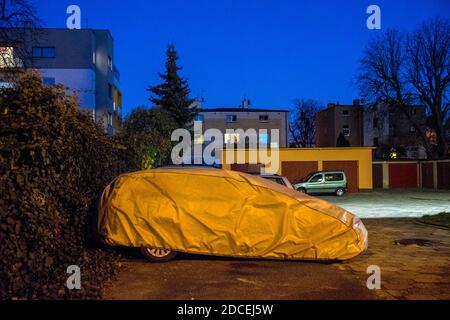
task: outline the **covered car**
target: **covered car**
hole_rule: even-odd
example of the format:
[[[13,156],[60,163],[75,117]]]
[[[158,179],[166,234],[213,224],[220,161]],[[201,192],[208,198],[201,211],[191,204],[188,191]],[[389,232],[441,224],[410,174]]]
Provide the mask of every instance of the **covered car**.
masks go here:
[[[149,257],[168,259],[175,252],[223,256],[279,259],[320,260],[342,260],[352,258],[366,249],[368,244],[368,234],[360,219],[346,210],[322,200],[301,193],[260,177],[234,171],[209,168],[162,168],[124,174],[118,177],[107,186],[100,199],[99,208],[98,230],[104,242],[113,245],[144,248],[143,253]]]

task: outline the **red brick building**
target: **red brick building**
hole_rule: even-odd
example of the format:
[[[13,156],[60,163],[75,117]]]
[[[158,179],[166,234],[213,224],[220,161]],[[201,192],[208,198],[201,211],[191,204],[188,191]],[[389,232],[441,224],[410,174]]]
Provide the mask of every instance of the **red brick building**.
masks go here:
[[[327,108],[318,112],[316,116],[315,125],[315,135],[316,147],[335,147],[339,134],[342,132],[351,145],[349,146],[360,146],[364,145],[363,134],[363,107],[358,99],[355,99],[352,105],[344,105],[329,103]]]

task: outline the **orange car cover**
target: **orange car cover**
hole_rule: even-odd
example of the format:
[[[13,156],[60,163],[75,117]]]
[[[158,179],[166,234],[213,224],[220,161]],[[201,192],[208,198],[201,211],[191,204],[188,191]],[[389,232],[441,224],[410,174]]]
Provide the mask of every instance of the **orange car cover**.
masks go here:
[[[190,253],[226,256],[280,259],[311,259],[342,260],[354,257],[366,249],[368,244],[368,234],[360,219],[344,209],[324,201],[277,184],[260,177],[233,171],[210,168],[162,168],[124,174],[118,177],[106,187],[100,200],[99,209],[98,230],[104,242],[111,245],[161,248]]]

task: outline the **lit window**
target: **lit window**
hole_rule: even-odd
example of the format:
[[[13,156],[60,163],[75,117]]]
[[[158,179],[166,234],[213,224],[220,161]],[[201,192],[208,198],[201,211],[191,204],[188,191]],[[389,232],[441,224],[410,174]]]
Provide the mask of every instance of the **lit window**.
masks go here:
[[[203,122],[204,120],[204,115],[202,114],[196,114],[194,117],[194,121],[199,121]]]
[[[259,144],[267,145],[269,142],[269,137],[268,133],[260,133],[259,136]]]
[[[112,59],[109,55],[108,57],[108,66],[112,71],[113,66]]]
[[[226,121],[229,122],[236,122],[237,120],[237,116],[235,115],[227,115],[226,117]]]
[[[225,144],[234,144],[239,143],[240,139],[240,138],[239,134],[235,133],[225,133],[224,140],[225,138]]]
[[[12,83],[11,82],[1,81],[0,82],[0,89],[3,88],[10,88],[12,87]]]
[[[11,47],[0,47],[0,68],[16,67],[16,64],[14,60],[14,49]]]
[[[194,144],[203,144],[204,142],[204,136],[201,134],[197,135],[194,138]]]
[[[260,115],[259,117],[259,121],[266,122],[264,121],[268,121],[269,117],[268,115]]]
[[[349,136],[350,134],[350,129],[348,125],[344,125],[342,131],[343,135],[345,136]]]

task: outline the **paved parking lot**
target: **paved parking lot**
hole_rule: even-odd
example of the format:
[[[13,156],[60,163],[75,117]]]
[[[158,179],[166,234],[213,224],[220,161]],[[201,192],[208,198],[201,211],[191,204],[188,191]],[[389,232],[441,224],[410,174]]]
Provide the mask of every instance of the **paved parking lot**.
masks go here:
[[[362,218],[400,217],[420,217],[426,214],[430,215],[442,212],[450,212],[450,191],[411,191],[390,190],[386,191],[380,191],[366,192],[346,194],[342,197],[330,196],[319,196],[324,200],[335,203]]]
[[[137,255],[128,254],[123,261],[124,268],[119,274],[117,280],[107,287],[105,299],[303,299],[450,299],[450,230],[421,224],[410,218],[394,219],[362,219],[369,232],[369,250],[354,259],[340,263],[329,264],[295,261],[248,260],[200,256],[182,255],[172,262],[157,264],[147,262]],[[381,290],[370,290],[366,287],[367,269],[369,265],[378,265],[381,270]]]

